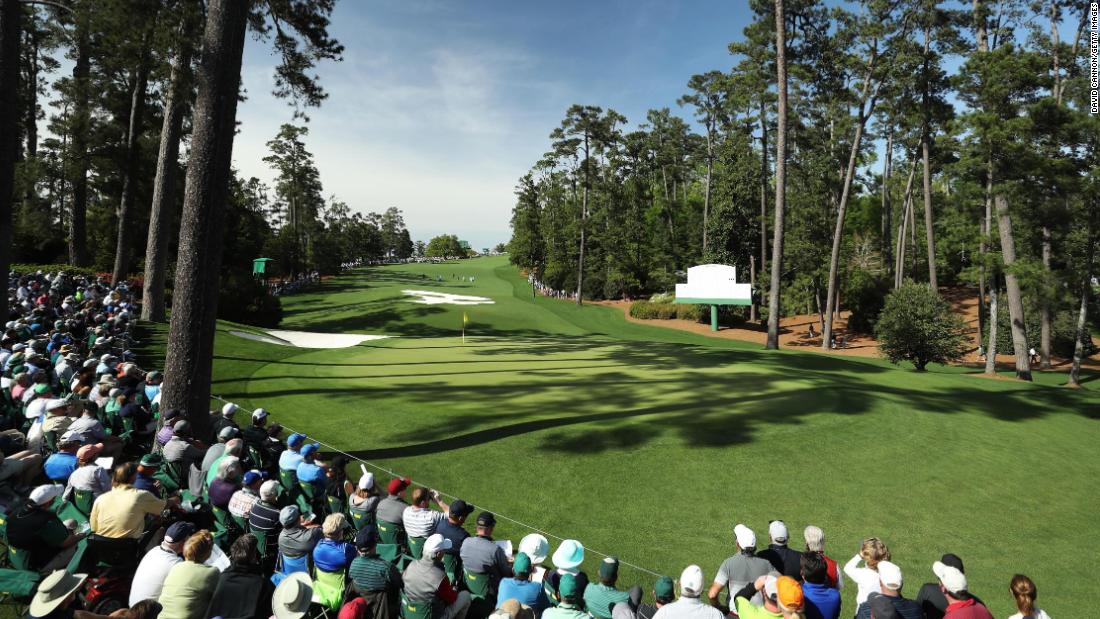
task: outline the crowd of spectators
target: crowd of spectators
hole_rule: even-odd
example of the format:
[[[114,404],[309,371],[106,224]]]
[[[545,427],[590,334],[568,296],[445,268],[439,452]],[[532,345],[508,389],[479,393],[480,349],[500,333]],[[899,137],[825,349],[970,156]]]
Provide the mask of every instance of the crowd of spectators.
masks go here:
[[[102,280],[38,273],[14,277],[13,309],[0,340],[0,450],[0,505],[3,509],[4,568],[0,569],[0,590],[36,619],[93,619],[107,615],[137,619],[267,618],[336,617],[340,619],[720,619],[724,617],[800,619],[987,619],[992,615],[969,587],[962,559],[949,553],[929,567],[929,581],[908,598],[902,573],[884,540],[869,537],[843,565],[825,553],[825,532],[811,524],[802,530],[803,550],[794,549],[788,527],[781,519],[768,523],[766,548],[744,522],[733,526],[733,552],[708,579],[700,565],[688,565],[677,577],[659,576],[650,591],[621,583],[619,559],[603,556],[591,577],[584,571],[585,549],[580,540],[562,539],[551,555],[548,538],[534,532],[513,543],[495,538],[497,518],[459,499],[446,503],[438,492],[397,476],[383,483],[361,465],[358,480],[348,479],[349,459],[340,453],[326,455],[303,434],[289,434],[262,407],[250,413],[230,402],[199,420],[160,407],[160,391],[166,376],[139,368],[130,352],[136,301],[124,285],[111,289]],[[1037,587],[1027,576],[1015,575],[1008,586],[1020,612],[1009,619],[1050,619],[1035,604]],[[842,588],[855,587],[855,608],[841,608]]]

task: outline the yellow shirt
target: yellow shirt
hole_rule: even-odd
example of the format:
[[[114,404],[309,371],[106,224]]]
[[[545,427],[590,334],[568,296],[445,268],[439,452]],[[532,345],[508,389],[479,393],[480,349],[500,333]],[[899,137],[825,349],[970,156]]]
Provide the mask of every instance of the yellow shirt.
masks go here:
[[[159,515],[166,505],[165,501],[144,490],[140,490],[128,486],[117,486],[110,491],[102,495],[94,502],[89,519],[92,532],[100,536],[110,538],[140,538],[144,530],[144,516],[148,514]]]

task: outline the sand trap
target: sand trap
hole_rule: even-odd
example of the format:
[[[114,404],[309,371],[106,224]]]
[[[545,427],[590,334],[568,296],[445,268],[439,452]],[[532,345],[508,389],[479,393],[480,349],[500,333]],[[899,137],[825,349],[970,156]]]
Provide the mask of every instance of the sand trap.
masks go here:
[[[410,299],[411,302],[432,305],[438,304],[467,305],[494,304],[494,301],[486,297],[463,295],[430,291],[416,290],[403,290],[402,293],[418,298]]]
[[[342,348],[356,345],[365,341],[389,338],[385,335],[347,334],[337,334],[310,332],[277,330],[269,330],[267,334],[230,330],[229,333],[247,339],[278,345],[311,348]]]

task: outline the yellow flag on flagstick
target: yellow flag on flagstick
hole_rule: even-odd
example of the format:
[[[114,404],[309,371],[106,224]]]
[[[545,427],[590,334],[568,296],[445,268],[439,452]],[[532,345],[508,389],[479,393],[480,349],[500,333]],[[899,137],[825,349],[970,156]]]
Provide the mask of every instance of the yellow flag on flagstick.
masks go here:
[[[463,315],[462,334],[462,338],[463,346],[465,343],[465,327],[469,320],[468,315],[464,310]]]
[[[467,313],[465,311],[463,314],[463,323],[464,325],[469,323],[469,318]]]

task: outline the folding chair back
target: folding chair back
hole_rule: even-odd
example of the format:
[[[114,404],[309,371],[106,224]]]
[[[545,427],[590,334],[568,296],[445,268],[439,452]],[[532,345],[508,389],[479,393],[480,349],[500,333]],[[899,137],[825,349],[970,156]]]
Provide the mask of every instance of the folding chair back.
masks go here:
[[[382,520],[378,520],[376,524],[378,529],[379,537],[381,543],[397,545],[399,548],[403,548],[405,544],[405,531],[403,525]]]
[[[74,489],[71,496],[71,501],[75,508],[79,511],[86,517],[90,517],[90,513],[95,499],[94,493],[90,491]]]
[[[331,610],[338,611],[342,604],[346,582],[345,572],[342,570],[338,572],[328,572],[316,568],[313,586],[314,590],[314,600],[320,604]]]
[[[373,512],[368,511],[355,508],[349,504],[347,512],[350,517],[351,524],[357,532],[367,526],[373,526],[375,521]]]
[[[423,548],[427,538],[421,537],[409,537],[407,541],[410,558],[415,561],[421,559]]]
[[[435,600],[415,601],[409,599],[402,591],[401,600],[400,615],[402,619],[431,619],[433,615]]]
[[[488,599],[490,591],[491,580],[489,575],[487,574],[473,572],[463,569],[463,574],[467,589],[472,597],[476,599]]]

